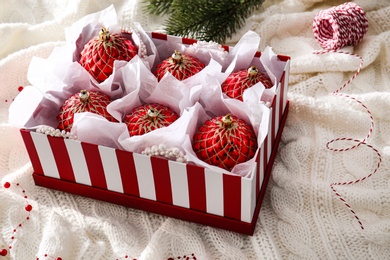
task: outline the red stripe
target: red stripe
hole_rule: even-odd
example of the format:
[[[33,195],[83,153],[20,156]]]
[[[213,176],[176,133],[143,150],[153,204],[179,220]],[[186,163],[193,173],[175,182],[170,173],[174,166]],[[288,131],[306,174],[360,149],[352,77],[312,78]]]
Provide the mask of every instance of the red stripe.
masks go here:
[[[223,185],[224,193],[223,191],[224,201],[224,216],[229,218],[236,219],[241,219],[241,176],[239,176],[224,174],[223,177]]]
[[[75,178],[69,155],[63,138],[48,136],[48,140],[56,163],[60,178],[61,179],[70,181],[75,182]]]
[[[165,34],[156,32],[152,32],[151,35],[152,38],[163,40],[167,41],[168,36]]]
[[[273,97],[272,106],[272,114],[271,131],[271,143],[273,146],[274,142],[276,135],[276,131],[275,127],[276,121],[276,96]]]
[[[256,52],[254,56],[255,57],[260,58],[261,56],[261,52]]]
[[[192,44],[197,42],[197,40],[188,38],[182,38],[182,43],[185,44],[191,45]]]
[[[291,59],[289,58],[291,57],[287,56],[278,54],[277,56],[279,60],[286,62]]]
[[[283,116],[284,101],[285,85],[285,71],[283,71],[280,83],[280,103],[279,116],[278,121],[280,122]]]
[[[125,194],[126,194],[132,195],[140,197],[139,191],[137,175],[133,157],[133,153],[126,151],[116,149],[115,151],[117,156],[118,164],[121,176],[123,189]]]
[[[35,174],[38,174],[43,175],[43,169],[37,152],[35,147],[34,142],[31,136],[31,132],[27,130],[21,129],[20,131],[26,148],[30,159],[32,164],[33,169]]]
[[[82,147],[87,165],[91,181],[92,186],[100,188],[107,189],[107,184],[105,179],[104,170],[98,147],[97,145],[88,143],[81,142]]]
[[[206,194],[205,179],[204,168],[193,165],[187,164],[186,167],[187,171],[188,183],[189,196],[190,208],[192,209],[201,211],[206,212]]]
[[[229,46],[223,45],[221,46],[223,47],[225,51],[229,52],[230,48]]]
[[[160,158],[154,157],[152,155],[151,160],[151,164],[153,172],[154,181],[156,194],[156,200],[162,202],[164,202],[169,204],[173,204],[172,194],[172,190],[170,177],[170,173],[169,169],[168,160]]]

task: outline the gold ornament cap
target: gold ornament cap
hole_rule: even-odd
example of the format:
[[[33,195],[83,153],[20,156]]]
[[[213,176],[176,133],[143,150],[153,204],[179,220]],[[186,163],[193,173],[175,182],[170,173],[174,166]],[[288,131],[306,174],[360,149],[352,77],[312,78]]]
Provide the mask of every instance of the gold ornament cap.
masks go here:
[[[256,66],[252,66],[247,69],[247,73],[248,77],[252,78],[256,77],[259,72]]]
[[[175,50],[173,54],[171,56],[172,59],[175,64],[180,64],[182,61],[183,57],[182,53],[176,50]]]
[[[81,90],[79,94],[79,98],[82,103],[88,103],[90,100],[90,94],[88,90]]]
[[[109,41],[110,39],[110,34],[108,30],[104,27],[103,26],[99,32],[99,39],[103,41]]]
[[[155,122],[159,114],[160,114],[159,111],[154,108],[149,108],[147,112],[147,115],[148,119],[149,119],[154,122]]]
[[[224,127],[226,128],[230,128],[232,125],[234,120],[233,120],[232,116],[228,113],[227,115],[223,116],[221,120]]]

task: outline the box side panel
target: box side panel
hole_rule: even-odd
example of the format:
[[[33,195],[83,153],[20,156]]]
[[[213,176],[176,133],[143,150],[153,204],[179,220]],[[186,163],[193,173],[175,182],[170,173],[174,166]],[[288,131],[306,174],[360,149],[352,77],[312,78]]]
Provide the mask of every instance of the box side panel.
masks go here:
[[[139,189],[139,186],[136,171],[133,155],[133,153],[122,150],[115,150],[121,175],[122,182],[124,193],[127,194],[140,197]]]
[[[204,168],[198,167],[194,165],[188,164],[187,163],[186,167],[188,183],[189,199],[190,208],[199,211],[206,212],[207,208],[206,199],[206,192],[205,177]]]
[[[189,189],[187,183],[188,183],[188,179],[186,171],[186,166],[185,164],[179,163],[173,161],[169,161],[169,166],[171,183],[172,191],[172,201],[173,205],[181,206],[182,207],[189,208]]]
[[[257,179],[259,177],[257,174],[253,174],[254,178],[253,179],[243,178],[242,177],[241,186],[241,215],[240,217],[241,221],[249,223],[252,221],[255,208],[256,204],[256,200],[258,192],[256,192],[256,186],[258,182]]]
[[[91,180],[91,185],[102,189],[107,189],[107,183],[103,165],[101,158],[100,153],[98,146],[98,145],[87,143],[81,142],[81,145],[88,170],[89,175]]]
[[[153,200],[156,200],[156,195],[155,186],[152,167],[150,159],[150,157],[144,155],[133,153],[133,155],[136,171],[139,188],[140,197]]]
[[[236,219],[241,219],[241,183],[243,178],[240,176],[225,174],[223,175],[224,197],[224,216],[229,218]]]
[[[31,136],[33,140],[39,159],[41,163],[44,175],[49,176],[55,178],[60,178],[59,172],[57,166],[52,150],[51,146],[46,135],[41,134],[33,132],[31,132]]]
[[[154,180],[156,196],[156,200],[159,201],[170,204],[172,204],[173,201],[172,196],[172,191],[170,175],[170,171],[169,167],[168,160],[161,158],[154,157],[150,157],[153,172],[153,176]]]
[[[206,204],[207,212],[213,214],[220,215],[218,216],[223,216],[224,214],[224,187],[223,176],[221,173],[212,171],[213,170],[205,169],[205,176],[206,198]]]
[[[62,179],[71,181],[75,182],[75,178],[70,160],[70,158],[63,138],[57,138],[49,136],[47,136],[51,148],[55,147],[55,149],[51,149],[52,152],[56,163],[59,174],[59,178]]]
[[[89,175],[87,163],[84,156],[84,152],[82,146],[81,147],[81,142],[68,139],[64,140],[67,149],[76,183],[78,183],[86,185],[92,185],[90,175]]]
[[[116,153],[115,154],[115,149],[107,147],[102,146],[98,146],[99,151],[102,162],[104,173],[105,178],[107,185],[107,189],[113,191],[119,192],[122,193],[124,192],[123,185],[123,180],[122,180],[119,166]]]
[[[20,130],[20,131],[23,140],[33,168],[34,172],[37,174],[43,175],[43,170],[37,151],[33,140],[31,136],[31,132],[23,129]]]

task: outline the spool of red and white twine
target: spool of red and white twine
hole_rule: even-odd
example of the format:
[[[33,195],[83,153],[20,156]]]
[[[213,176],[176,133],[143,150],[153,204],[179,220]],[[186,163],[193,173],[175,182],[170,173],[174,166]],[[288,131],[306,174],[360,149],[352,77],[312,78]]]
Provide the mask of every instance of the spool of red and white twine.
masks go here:
[[[364,229],[363,225],[356,213],[343,197],[336,191],[335,186],[351,185],[365,180],[377,172],[382,161],[382,157],[378,150],[366,142],[373,132],[374,126],[374,120],[372,114],[364,104],[359,100],[347,94],[340,93],[359,73],[363,65],[363,58],[359,55],[339,50],[343,47],[349,45],[353,46],[357,44],[362,40],[366,33],[368,28],[368,21],[364,12],[361,7],[356,4],[348,1],[347,3],[324,10],[317,13],[313,21],[313,29],[314,35],[318,42],[324,50],[313,51],[316,54],[323,54],[333,52],[354,56],[360,59],[360,66],[352,77],[340,88],[329,94],[352,100],[359,104],[368,113],[370,120],[370,125],[368,134],[364,138],[360,140],[348,137],[342,137],[333,139],[326,144],[327,149],[337,152],[342,152],[351,150],[363,145],[374,151],[378,158],[378,162],[374,170],[368,175],[362,178],[353,181],[345,182],[336,182],[330,184],[331,189],[348,208],[360,225],[361,229]],[[352,146],[341,148],[332,148],[331,145],[340,141],[346,141],[354,143]]]

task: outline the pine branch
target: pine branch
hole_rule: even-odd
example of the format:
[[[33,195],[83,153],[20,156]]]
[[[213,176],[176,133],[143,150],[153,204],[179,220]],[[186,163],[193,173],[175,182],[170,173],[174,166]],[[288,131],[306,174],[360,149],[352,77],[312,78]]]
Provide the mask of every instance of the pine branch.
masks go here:
[[[164,13],[170,15],[165,25],[167,33],[178,36],[196,38],[200,40],[213,41],[223,43],[230,37],[240,28],[244,25],[246,18],[255,10],[261,6],[264,0],[213,0],[194,0],[190,1],[184,0],[156,0],[148,2],[150,6],[159,1],[159,5],[154,7],[160,11],[164,11]]]
[[[171,8],[170,8],[174,0],[153,0],[149,1],[145,1],[149,3],[150,4],[146,5],[145,11],[151,14],[159,15],[163,15],[167,14],[171,12]]]

